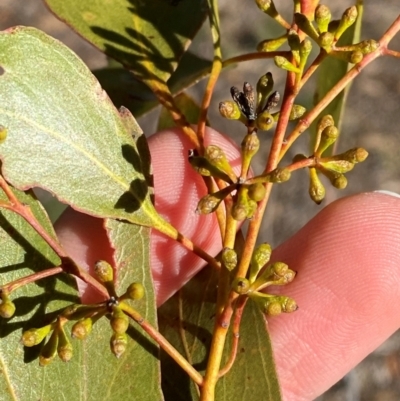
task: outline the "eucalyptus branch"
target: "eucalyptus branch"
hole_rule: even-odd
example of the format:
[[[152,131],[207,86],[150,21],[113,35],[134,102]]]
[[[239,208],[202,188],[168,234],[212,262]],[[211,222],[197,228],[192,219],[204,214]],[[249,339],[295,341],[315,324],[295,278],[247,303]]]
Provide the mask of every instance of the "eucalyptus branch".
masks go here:
[[[205,126],[207,118],[207,115],[214,88],[222,68],[222,55],[221,50],[220,27],[218,8],[218,0],[208,0],[209,14],[210,25],[214,49],[214,56],[209,79],[203,96],[198,123],[197,134],[201,147],[204,147],[204,142]]]
[[[230,65],[248,61],[258,60],[265,59],[272,59],[277,56],[285,57],[289,57],[291,53],[288,51],[273,51],[269,52],[257,52],[249,53],[234,57],[227,59],[223,61],[222,66],[224,68]]]
[[[8,295],[19,288],[31,283],[35,282],[41,279],[65,272],[61,266],[58,266],[35,273],[0,286],[0,292]]]
[[[140,313],[130,306],[123,302],[120,305],[121,309],[129,316],[138,324],[143,328],[143,329],[170,357],[174,359],[177,364],[182,368],[197,385],[201,386],[203,382],[203,378],[197,370],[195,370],[189,362],[160,334],[158,330],[153,327]]]
[[[232,326],[232,340],[230,356],[225,365],[220,371],[218,377],[221,378],[229,372],[233,365],[236,359],[239,342],[240,336],[240,324],[243,312],[248,299],[247,297],[242,297],[238,299],[238,303],[235,308]]]

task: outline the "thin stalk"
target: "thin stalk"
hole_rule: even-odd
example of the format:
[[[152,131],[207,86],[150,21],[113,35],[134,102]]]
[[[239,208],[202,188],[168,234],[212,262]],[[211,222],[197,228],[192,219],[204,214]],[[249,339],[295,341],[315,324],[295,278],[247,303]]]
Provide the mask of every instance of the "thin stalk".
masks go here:
[[[216,269],[220,269],[220,264],[215,258],[210,255],[197,245],[195,244],[188,238],[181,233],[173,226],[168,222],[161,217],[158,215],[154,218],[152,228],[156,229],[160,232],[182,244],[185,247],[207,262],[211,266]]]
[[[186,118],[177,106],[175,102],[174,98],[168,87],[166,83],[158,80],[153,79],[143,80],[149,87],[157,97],[159,101],[169,112],[176,125],[181,128],[184,133],[191,141],[198,150],[202,147],[195,132],[189,123]]]
[[[239,343],[240,333],[240,324],[244,308],[248,298],[246,297],[241,297],[238,301],[238,305],[236,305],[233,319],[232,330],[232,339],[231,352],[228,360],[223,368],[219,372],[218,378],[221,378],[229,372],[233,365],[236,358]]]
[[[218,9],[218,0],[208,0],[209,14],[210,25],[214,50],[214,56],[211,70],[208,82],[204,94],[200,110],[200,114],[198,122],[197,136],[202,148],[204,145],[205,125],[206,123],[208,110],[211,100],[213,92],[215,86],[222,68],[222,59],[219,16]]]
[[[48,277],[64,272],[63,268],[60,266],[41,271],[27,276],[16,280],[0,287],[1,292],[9,294],[21,287],[44,278]]]
[[[273,58],[277,56],[289,57],[292,53],[289,51],[273,51],[271,52],[254,52],[245,54],[227,59],[223,61],[222,66],[224,68],[230,65],[242,62],[250,61],[254,60],[269,59]]]
[[[139,312],[124,302],[120,303],[120,308],[138,324],[142,327],[145,332],[156,342],[157,342],[162,349],[182,368],[197,385],[201,386],[203,382],[203,378],[199,372],[175,349],[159,332],[159,331],[152,326]]]
[[[62,267],[64,272],[72,274],[81,279],[94,288],[98,292],[106,298],[109,298],[108,292],[104,286],[78,266],[68,255],[58,241],[49,234],[39,222],[29,207],[21,203],[15,195],[8,184],[0,174],[0,186],[8,197],[10,203],[4,202],[0,202],[0,206],[16,213],[22,217],[47,243],[62,260]]]

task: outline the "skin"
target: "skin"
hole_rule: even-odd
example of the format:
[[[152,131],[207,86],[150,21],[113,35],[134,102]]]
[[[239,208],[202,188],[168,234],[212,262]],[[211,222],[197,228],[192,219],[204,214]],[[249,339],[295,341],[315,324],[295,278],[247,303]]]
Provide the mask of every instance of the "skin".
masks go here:
[[[298,272],[296,280],[281,290],[296,300],[300,308],[294,313],[271,318],[268,322],[284,401],[311,401],[330,387],[400,327],[400,308],[396,308],[400,293],[400,198],[378,193],[365,193],[341,199],[327,206],[301,230],[274,251],[273,259],[283,261]],[[186,161],[190,143],[177,131],[153,135],[149,140],[154,172],[157,210],[181,231],[211,254],[216,255],[221,249],[218,228],[214,216],[199,216],[194,213],[199,197],[206,193],[205,186]],[[200,259],[189,253],[178,244],[153,231],[151,259],[158,304],[162,303],[177,290],[204,265]],[[80,214],[70,209],[59,220],[56,228],[61,241],[68,252],[84,266],[91,266],[98,259],[112,260],[112,254],[100,219]],[[207,129],[207,141],[223,147],[235,165],[239,164],[237,149],[233,143],[213,130]],[[90,290],[82,290],[85,301],[95,299]]]

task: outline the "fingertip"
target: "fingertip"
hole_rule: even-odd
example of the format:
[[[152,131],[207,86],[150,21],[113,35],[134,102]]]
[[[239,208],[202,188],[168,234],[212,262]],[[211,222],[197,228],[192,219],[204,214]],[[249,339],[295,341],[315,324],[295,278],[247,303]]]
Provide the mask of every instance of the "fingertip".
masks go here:
[[[394,332],[400,325],[400,311],[395,306],[400,295],[400,256],[398,245],[400,241],[400,199],[377,193],[368,193],[342,199],[329,205],[294,236],[274,251],[274,258],[285,262],[298,273],[293,283],[282,288],[280,292],[293,297],[301,307],[295,313],[268,320],[274,347],[278,372],[286,400],[312,400],[331,386]]]
[[[221,249],[221,239],[218,225],[214,214],[208,215],[200,215],[195,213],[198,201],[203,196],[207,194],[207,189],[201,176],[193,170],[188,161],[188,151],[194,146],[180,129],[171,129],[155,134],[149,138],[149,144],[154,174],[155,198],[156,210],[182,233],[214,257]],[[152,236],[151,261],[158,305],[162,303],[172,295],[198,271],[205,264],[203,260],[187,250],[176,242],[153,230]],[[233,141],[207,126],[205,133],[205,145],[212,143],[219,146],[223,149],[235,169],[240,168],[240,153]]]
[[[93,217],[76,211],[69,207],[57,221],[54,226],[59,240],[67,254],[71,256],[78,265],[92,275],[94,275],[94,264],[99,260],[105,260],[112,264],[113,256],[113,251],[108,240],[106,232],[104,228],[102,219]],[[77,283],[82,302],[87,303],[98,302],[104,300],[95,292],[91,291],[83,281],[77,278]]]

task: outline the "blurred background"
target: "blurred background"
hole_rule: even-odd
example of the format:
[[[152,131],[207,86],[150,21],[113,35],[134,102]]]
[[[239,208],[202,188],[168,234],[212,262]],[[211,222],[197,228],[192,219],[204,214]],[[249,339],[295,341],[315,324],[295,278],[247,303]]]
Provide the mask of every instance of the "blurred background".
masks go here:
[[[308,177],[304,171],[297,172],[297,179],[292,179],[289,185],[275,186],[266,216],[260,241],[267,241],[276,246],[297,231],[325,205],[340,197],[364,191],[388,190],[400,193],[400,159],[398,155],[400,127],[400,60],[386,57],[371,63],[353,83],[348,99],[338,150],[343,151],[360,145],[369,151],[369,158],[347,175],[349,182],[348,187],[341,191],[326,186],[327,195],[322,205],[317,206],[309,198],[307,191]],[[356,367],[344,378],[317,400],[321,401],[400,401],[400,332],[397,332],[372,354]],[[34,26],[60,40],[76,52],[92,70],[104,68],[107,64],[106,57],[82,39],[50,13],[41,0],[0,0],[0,30],[17,25]],[[261,40],[280,34],[282,30],[268,17],[258,10],[253,0],[240,1],[220,0],[220,14],[222,26],[223,59],[254,51]],[[261,60],[244,63],[224,71],[214,93],[209,116],[212,126],[240,141],[244,133],[242,125],[219,117],[218,102],[230,99],[229,88],[234,85],[240,88],[245,80],[254,85],[263,73],[270,71],[274,74],[275,89],[283,93],[285,73],[274,66],[272,61]],[[362,39],[379,39],[400,12],[400,0],[387,0],[383,2],[366,0],[362,33]],[[202,57],[212,58],[211,39],[206,22],[190,49]],[[147,136],[156,131],[159,108],[138,119]],[[270,142],[270,133],[261,133],[262,147],[254,166],[256,172],[262,172]],[[324,4],[329,6],[335,18],[339,18],[343,10],[353,4],[350,0],[325,0]],[[297,101],[307,107],[311,107],[315,85],[311,82],[304,89]],[[289,157],[299,153],[308,153],[309,139],[306,132],[295,144]],[[292,0],[275,1],[280,12],[289,19]],[[204,81],[187,91],[195,100],[200,101],[204,88]],[[400,50],[400,35],[391,42],[391,48]]]

